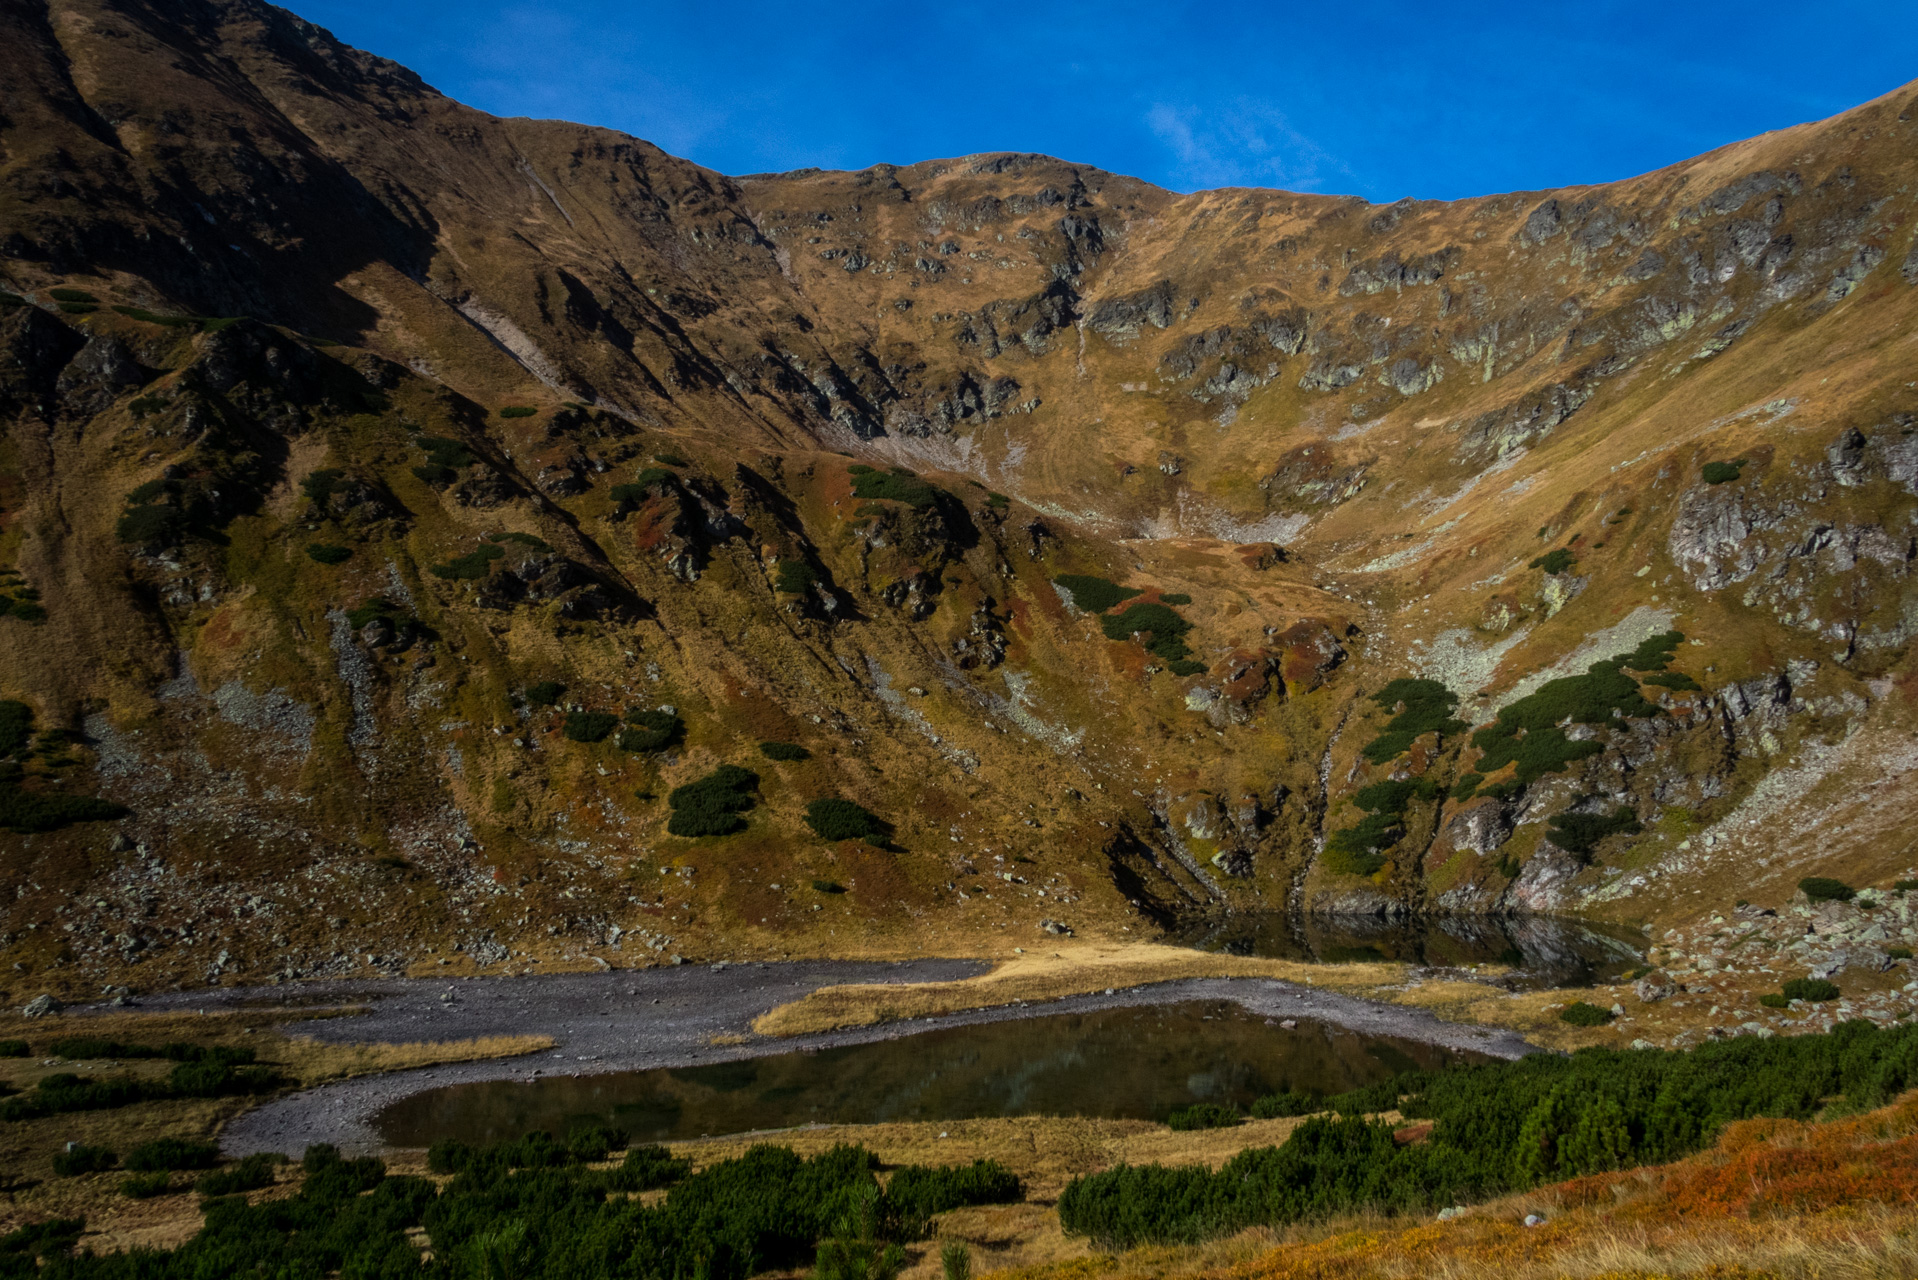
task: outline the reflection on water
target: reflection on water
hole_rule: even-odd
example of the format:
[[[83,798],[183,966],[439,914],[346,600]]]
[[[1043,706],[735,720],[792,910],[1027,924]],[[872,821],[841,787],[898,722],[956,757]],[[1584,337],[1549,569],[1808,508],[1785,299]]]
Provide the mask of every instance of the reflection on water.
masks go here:
[[[1295,1089],[1323,1094],[1349,1090],[1405,1070],[1476,1058],[1412,1041],[1367,1036],[1306,1020],[1290,1031],[1229,1001],[1200,1002],[1049,1016],[942,1029],[866,1044],[689,1067],[591,1076],[456,1085],[415,1095],[388,1107],[374,1122],[384,1140],[398,1146],[423,1146],[447,1136],[477,1143],[516,1137],[535,1128],[555,1132],[590,1123],[613,1123],[646,1142],[807,1124],[953,1120],[991,1116],[1040,1115],[1161,1119],[1172,1109],[1203,1100],[1244,1106],[1266,1093]]]
[[[1374,916],[1255,913],[1199,922],[1174,931],[1167,941],[1208,951],[1321,963],[1390,960],[1431,967],[1494,963],[1516,967],[1515,985],[1534,987],[1590,986],[1614,981],[1641,962],[1645,939],[1635,931],[1542,917],[1444,916],[1393,921]]]

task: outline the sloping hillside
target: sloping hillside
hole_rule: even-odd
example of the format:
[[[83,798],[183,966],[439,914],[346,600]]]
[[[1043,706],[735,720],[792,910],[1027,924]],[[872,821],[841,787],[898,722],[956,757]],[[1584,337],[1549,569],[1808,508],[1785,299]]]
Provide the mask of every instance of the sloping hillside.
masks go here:
[[[1864,885],[1918,874],[1899,817],[1911,802],[1918,436],[1914,90],[1611,186],[1388,206],[1263,190],[1177,194],[1045,156],[993,155],[863,171],[722,177],[606,129],[487,117],[285,12],[248,0],[151,8],[112,0],[38,0],[0,13],[0,420],[0,698],[3,873],[17,887],[0,934],[19,992],[387,971],[797,954],[1004,951],[1067,931],[1117,941],[1208,911],[1557,912],[1667,925],[1739,899],[1776,905],[1813,872]]]

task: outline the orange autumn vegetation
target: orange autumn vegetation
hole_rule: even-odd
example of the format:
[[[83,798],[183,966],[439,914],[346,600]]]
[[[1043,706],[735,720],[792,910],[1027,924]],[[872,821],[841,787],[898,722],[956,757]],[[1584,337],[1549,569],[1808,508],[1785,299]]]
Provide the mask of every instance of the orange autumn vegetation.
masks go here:
[[[1917,1092],[1882,1110],[1820,1124],[1760,1119],[1729,1125],[1714,1148],[1682,1162],[1571,1180],[1480,1206],[1449,1222],[1376,1217],[1287,1230],[1275,1245],[1221,1266],[1218,1252],[1156,1248],[1119,1256],[1082,1258],[1029,1272],[1030,1280],[1104,1276],[1114,1280],[1369,1280],[1373,1277],[1468,1277],[1472,1280],[1542,1280],[1552,1276],[1585,1280],[1651,1280],[1655,1277],[1710,1277],[1714,1280],[1854,1276],[1918,1276],[1918,1097]],[[1548,1219],[1532,1229],[1521,1224],[1528,1212]]]

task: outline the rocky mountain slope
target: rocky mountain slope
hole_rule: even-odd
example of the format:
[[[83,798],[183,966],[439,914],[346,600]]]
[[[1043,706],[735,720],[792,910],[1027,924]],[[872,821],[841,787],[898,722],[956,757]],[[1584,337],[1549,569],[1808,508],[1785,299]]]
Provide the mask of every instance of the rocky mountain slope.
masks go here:
[[[0,593],[0,731],[4,949],[14,985],[71,989],[361,972],[797,954],[979,954],[1058,934],[1135,938],[1204,912],[1567,913],[1645,924],[1740,900],[1777,904],[1814,871],[1866,884],[1918,873],[1901,817],[1911,806],[1918,433],[1917,89],[1609,186],[1393,205],[1271,191],[1176,193],[1044,156],[998,154],[871,170],[723,177],[601,128],[488,117],[256,0],[32,0],[0,11]]]

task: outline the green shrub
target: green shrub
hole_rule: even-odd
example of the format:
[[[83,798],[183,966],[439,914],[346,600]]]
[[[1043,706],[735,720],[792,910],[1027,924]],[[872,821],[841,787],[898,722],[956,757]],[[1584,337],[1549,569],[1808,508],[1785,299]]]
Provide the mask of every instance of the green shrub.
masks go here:
[[[1836,1099],[1852,1110],[1881,1106],[1918,1082],[1918,1026],[1882,1029],[1854,1020],[1825,1035],[1731,1038],[1682,1052],[1587,1049],[1568,1056],[1535,1054],[1514,1062],[1461,1065],[1434,1072],[1412,1072],[1325,1102],[1343,1118],[1308,1118],[1280,1146],[1246,1150],[1215,1172],[1199,1167],[1124,1166],[1072,1180],[1057,1203],[1062,1227],[1106,1249],[1202,1240],[1259,1225],[1275,1226],[1347,1213],[1422,1213],[1436,1206],[1468,1203],[1590,1173],[1674,1161],[1710,1145],[1726,1123],[1755,1116],[1809,1120]],[[1394,1105],[1408,1118],[1435,1121],[1427,1142],[1399,1146],[1392,1125],[1361,1118]]]
[[[426,453],[428,463],[439,468],[454,470],[472,465],[477,460],[468,447],[461,441],[444,437],[422,436],[413,442]]]
[[[202,321],[196,316],[156,313],[143,308],[123,305],[114,305],[111,310],[128,317],[146,323],[170,327],[191,328],[197,329]]]
[[[163,411],[169,403],[164,397],[156,395],[143,395],[129,402],[127,408],[136,419],[143,419],[151,414]]]
[[[526,687],[524,693],[526,701],[533,706],[553,706],[567,687],[560,682],[548,680],[535,683]]]
[[[1856,895],[1856,891],[1844,882],[1828,877],[1808,877],[1799,881],[1798,888],[1814,903],[1829,901],[1850,902]]]
[[[179,493],[181,487],[176,479],[157,478],[143,483],[137,486],[127,494],[125,500],[127,504],[136,506],[152,503],[157,499]]]
[[[1386,725],[1383,732],[1364,747],[1361,753],[1373,764],[1383,764],[1406,752],[1417,739],[1427,733],[1449,735],[1463,732],[1468,726],[1452,716],[1459,698],[1440,682],[1421,678],[1399,678],[1390,682],[1370,698],[1380,708],[1404,707]]]
[[[1101,629],[1108,640],[1121,641],[1130,639],[1136,635],[1149,635],[1143,646],[1148,652],[1168,662],[1180,661],[1190,658],[1190,651],[1183,638],[1191,629],[1191,624],[1167,606],[1159,603],[1140,603],[1131,605],[1118,614],[1106,614],[1100,618]]]
[[[70,1060],[124,1060],[161,1058],[165,1056],[160,1049],[145,1045],[122,1042],[98,1037],[75,1036],[58,1039],[47,1045],[50,1055]]]
[[[391,625],[410,620],[398,605],[382,597],[371,597],[364,600],[352,610],[347,611],[346,617],[350,627],[357,631],[377,619],[384,619]]]
[[[1174,606],[1186,606],[1192,604],[1192,597],[1186,593],[1161,593],[1158,600],[1164,604]]]
[[[1724,484],[1739,479],[1743,466],[1747,464],[1744,458],[1729,462],[1723,461],[1709,461],[1702,467],[1701,476],[1705,483],[1712,485]]]
[[[315,469],[301,481],[301,488],[306,497],[317,505],[324,506],[332,496],[346,487],[343,483],[345,473],[341,469]]]
[[[325,544],[308,544],[305,549],[307,556],[320,563],[331,566],[342,563],[351,557],[352,553],[350,548],[344,546]]]
[[[633,484],[643,493],[656,489],[662,492],[670,490],[679,484],[679,477],[671,471],[656,466],[640,470]]]
[[[750,792],[758,783],[758,775],[737,766],[723,765],[703,778],[676,788],[667,796],[671,812],[667,829],[671,835],[691,838],[731,834],[745,826],[738,814],[754,804]]]
[[[132,1199],[146,1199],[169,1193],[171,1189],[170,1175],[164,1169],[154,1172],[138,1174],[123,1180],[120,1186],[120,1192],[124,1197]]]
[[[1453,800],[1462,803],[1473,798],[1478,788],[1484,781],[1484,776],[1476,772],[1468,772],[1460,777],[1455,783],[1450,793]]]
[[[1264,1096],[1255,1101],[1250,1108],[1250,1115],[1256,1119],[1268,1119],[1310,1115],[1324,1109],[1318,1099],[1306,1092],[1288,1091]]]
[[[1187,677],[1202,674],[1207,670],[1206,663],[1189,659],[1174,659],[1167,662],[1167,669],[1176,677]]]
[[[759,747],[760,753],[770,759],[781,762],[800,762],[811,758],[811,752],[799,745],[783,742],[760,742]]]
[[[529,406],[508,406],[498,409],[498,416],[503,419],[514,419],[535,416],[537,412],[536,408]]]
[[[1552,818],[1548,825],[1548,836],[1557,847],[1575,856],[1582,862],[1588,862],[1600,841],[1614,834],[1639,834],[1643,829],[1632,809],[1620,807],[1605,815],[1562,813]]]
[[[6,758],[17,754],[27,746],[32,735],[33,713],[29,705],[16,699],[0,700],[0,758]]]
[[[78,823],[98,821],[112,821],[127,816],[130,810],[122,805],[90,796],[81,796],[46,790],[27,790],[15,779],[0,779],[0,828],[15,834],[28,834],[48,832]]]
[[[1547,575],[1561,575],[1576,564],[1576,555],[1568,548],[1558,548],[1534,559],[1528,564],[1528,568],[1541,568]]]
[[[1609,1024],[1615,1016],[1610,1010],[1584,1001],[1578,1001],[1569,1005],[1559,1013],[1560,1020],[1575,1026],[1592,1027]]]
[[[149,548],[177,545],[184,533],[186,527],[185,516],[179,508],[169,505],[139,505],[125,512],[116,523],[116,535],[120,541]]]
[[[524,546],[535,552],[550,553],[555,550],[553,546],[537,535],[516,531],[506,531],[486,535],[486,540],[495,543],[511,543]]]
[[[1066,589],[1075,608],[1089,614],[1102,614],[1126,600],[1144,594],[1139,590],[1122,587],[1104,578],[1091,575],[1066,574],[1057,576],[1054,580],[1057,585]]]
[[[776,575],[776,590],[782,594],[805,595],[818,579],[817,571],[803,559],[786,559],[779,562]]]
[[[100,300],[93,294],[87,291],[68,287],[57,287],[49,290],[50,295],[55,301],[81,303],[96,303]]]
[[[811,886],[815,891],[828,894],[842,894],[847,891],[843,886],[833,881],[815,879],[811,881]]]
[[[434,575],[447,580],[477,580],[485,578],[492,562],[503,558],[505,553],[499,546],[489,543],[483,543],[470,552],[446,563],[431,566],[430,570]]]
[[[21,296],[5,290],[0,290],[0,306],[9,307],[17,307],[27,305],[27,300]]]
[[[582,743],[598,743],[608,737],[620,723],[618,717],[607,712],[577,711],[568,714],[564,723],[563,734],[567,739]]]
[[[1416,779],[1381,781],[1360,789],[1352,798],[1354,805],[1369,815],[1353,826],[1333,832],[1327,839],[1323,864],[1336,874],[1369,876],[1379,871],[1385,863],[1383,852],[1401,840],[1405,834],[1404,815],[1413,799],[1432,800],[1440,794],[1440,786],[1434,777],[1429,775]]]
[[[1668,667],[1684,638],[1682,633],[1674,630],[1649,637],[1630,653],[1614,660],[1622,667],[1633,671],[1648,672],[1663,671]]]
[[[833,842],[849,839],[858,839],[883,847],[890,841],[891,825],[858,804],[839,798],[822,798],[811,801],[806,808],[803,821],[822,839]]]
[[[1770,1008],[1782,1009],[1788,1007],[1790,1001],[1784,994],[1776,992],[1762,993],[1758,998],[1761,1005]]]
[[[48,616],[47,610],[40,604],[30,599],[15,599],[6,606],[6,615],[31,623],[37,624],[45,621]]]
[[[564,1134],[564,1146],[573,1160],[584,1163],[604,1161],[610,1152],[625,1149],[631,1137],[623,1128],[593,1124],[570,1129]]]
[[[1701,691],[1701,687],[1693,678],[1678,672],[1661,671],[1646,675],[1641,682],[1646,685],[1666,688],[1682,692]]]
[[[429,463],[411,468],[411,474],[423,483],[433,488],[443,489],[458,480],[457,472],[449,467]]]
[[[628,1152],[621,1166],[598,1176],[608,1191],[641,1192],[669,1187],[685,1179],[691,1172],[691,1158],[675,1158],[664,1146],[650,1145],[636,1148]]]
[[[1827,1002],[1838,999],[1841,993],[1836,984],[1823,979],[1803,978],[1791,980],[1783,984],[1782,993],[1788,1001],[1796,1000],[1818,1003]]]
[[[259,1153],[246,1157],[234,1165],[203,1174],[196,1182],[195,1189],[201,1196],[210,1198],[238,1194],[274,1185],[276,1158],[270,1154]]]
[[[625,718],[631,727],[621,730],[616,743],[623,750],[636,753],[660,750],[669,745],[680,733],[683,727],[681,719],[677,714],[659,710],[628,709]]]
[[[125,1166],[131,1172],[194,1170],[211,1168],[219,1162],[219,1149],[213,1143],[168,1137],[151,1141],[134,1148],[126,1157]]]
[[[1894,890],[1901,893],[1918,892],[1918,880],[1897,880],[1894,885]],[[5,755],[4,750],[0,748],[0,755]]]
[[[0,1058],[25,1058],[30,1056],[30,1048],[27,1041],[19,1039],[0,1039]]]
[[[70,302],[61,302],[56,304],[58,310],[66,314],[79,315],[93,314],[98,309],[96,305],[88,303]]]
[[[988,492],[987,505],[994,510],[1003,511],[1009,508],[1010,502],[1009,496],[996,492]]]
[[[853,493],[858,499],[893,501],[917,508],[933,507],[944,495],[942,491],[903,468],[894,468],[887,472],[869,470],[854,475]]]
[[[924,1236],[933,1215],[965,1207],[1019,1202],[1025,1196],[1022,1182],[1011,1170],[995,1160],[979,1160],[968,1166],[908,1166],[897,1170],[885,1191],[885,1205],[888,1217],[899,1234],[911,1237]]]
[[[1913,958],[1913,951],[1910,947],[1894,946],[1886,949],[1887,957],[1894,960],[1909,960]]]
[[[269,1068],[241,1066],[226,1058],[210,1058],[197,1061],[182,1062],[175,1066],[164,1083],[170,1097],[211,1098],[255,1094],[269,1091],[283,1082],[278,1073]]]
[[[69,1177],[110,1170],[116,1166],[118,1159],[116,1153],[106,1147],[81,1144],[71,1144],[63,1151],[55,1155],[52,1163],[55,1174],[64,1177]]]
[[[1166,1122],[1168,1127],[1175,1131],[1188,1131],[1235,1127],[1243,1123],[1243,1118],[1234,1108],[1208,1103],[1199,1103],[1170,1112]]]
[[[1561,771],[1571,763],[1602,752],[1603,746],[1595,740],[1573,741],[1560,726],[1564,721],[1605,727],[1616,717],[1648,718],[1664,715],[1662,709],[1647,701],[1625,669],[1639,661],[1658,662],[1658,657],[1645,658],[1645,645],[1638,652],[1592,663],[1584,675],[1555,679],[1501,710],[1495,723],[1474,733],[1472,743],[1484,753],[1473,767],[1488,775],[1516,762],[1516,780],[1526,785],[1549,773]],[[1674,632],[1654,641],[1676,643]]]
[[[685,468],[691,465],[687,460],[676,454],[668,452],[653,455],[652,461],[668,467]]]

